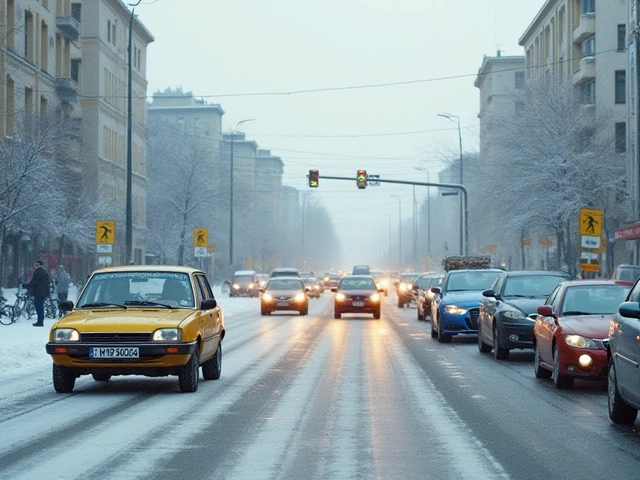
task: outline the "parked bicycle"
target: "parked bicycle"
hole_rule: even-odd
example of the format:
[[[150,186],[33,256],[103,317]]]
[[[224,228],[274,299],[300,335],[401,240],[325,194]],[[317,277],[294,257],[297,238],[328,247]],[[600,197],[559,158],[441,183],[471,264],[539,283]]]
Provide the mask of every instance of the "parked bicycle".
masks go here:
[[[8,305],[6,302],[6,298],[0,296],[0,324],[5,325],[9,325],[15,321],[14,309],[12,305]]]
[[[18,285],[18,289],[16,293],[16,299],[13,308],[14,322],[16,322],[25,315],[27,319],[29,319],[36,314],[35,307],[32,296],[28,294],[26,290],[21,290],[21,285]]]

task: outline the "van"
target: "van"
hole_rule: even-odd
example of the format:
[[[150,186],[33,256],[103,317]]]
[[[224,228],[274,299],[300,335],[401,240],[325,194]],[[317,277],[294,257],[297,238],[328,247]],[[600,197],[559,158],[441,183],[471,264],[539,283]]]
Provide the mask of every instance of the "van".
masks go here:
[[[230,297],[239,296],[243,296],[258,297],[259,291],[257,272],[252,270],[241,270],[234,273],[230,288],[229,295]]]
[[[297,268],[289,267],[286,267],[282,268],[278,268],[274,269],[271,273],[270,278],[277,277],[287,276],[288,277],[300,277],[299,272]]]

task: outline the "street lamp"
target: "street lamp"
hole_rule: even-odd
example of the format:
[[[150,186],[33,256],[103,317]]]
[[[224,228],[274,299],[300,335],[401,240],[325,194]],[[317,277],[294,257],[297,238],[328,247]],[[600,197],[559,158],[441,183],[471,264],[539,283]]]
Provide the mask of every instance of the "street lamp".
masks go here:
[[[430,188],[431,187],[427,186],[427,249],[429,257],[430,259],[431,255],[431,239],[430,230],[431,226],[430,221]],[[429,171],[425,168],[421,167],[415,167],[416,170],[421,171],[427,174],[427,183],[430,183],[429,175]]]
[[[459,137],[459,153],[460,175],[460,185],[464,185],[463,178],[463,160],[462,139],[461,134],[460,119],[458,116],[447,113],[439,113],[436,115],[451,120],[457,122],[457,126]],[[460,254],[463,255],[464,254],[463,245],[463,234],[462,221],[461,219],[460,240]],[[463,214],[463,210],[462,197],[460,200],[460,218],[462,219]]]
[[[230,149],[230,211],[229,215],[230,219],[229,238],[229,260],[230,266],[233,266],[233,217],[234,177],[234,137],[237,129],[241,124],[255,120],[253,119],[245,119],[238,122],[234,125],[230,127],[231,134]]]
[[[131,263],[133,259],[132,256],[133,245],[132,206],[132,27],[135,8],[142,2],[139,0],[134,4],[128,4],[132,7],[130,18],[128,33],[128,93],[127,126],[126,177],[126,215],[125,224],[126,222],[125,259],[126,263]]]
[[[395,195],[391,195],[391,197],[393,197],[397,199],[399,203],[398,204],[399,208],[398,229],[398,243],[399,241],[398,248],[399,261],[398,268],[400,270],[402,270],[402,265],[401,244],[401,200],[399,196]]]

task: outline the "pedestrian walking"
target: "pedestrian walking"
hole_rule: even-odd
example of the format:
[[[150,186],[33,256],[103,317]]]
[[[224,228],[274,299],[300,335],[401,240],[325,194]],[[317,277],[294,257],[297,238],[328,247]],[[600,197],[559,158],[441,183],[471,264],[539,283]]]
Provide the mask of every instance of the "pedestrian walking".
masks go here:
[[[50,277],[46,270],[44,269],[42,260],[37,260],[34,265],[33,275],[29,283],[23,284],[23,288],[27,288],[29,294],[33,296],[33,300],[37,315],[37,322],[32,325],[40,327],[44,326],[44,304],[45,300],[50,294]]]
[[[59,265],[58,270],[55,281],[55,283],[58,301],[58,306],[61,316],[65,315],[66,311],[62,307],[62,302],[67,301],[70,281],[70,278],[63,265]]]

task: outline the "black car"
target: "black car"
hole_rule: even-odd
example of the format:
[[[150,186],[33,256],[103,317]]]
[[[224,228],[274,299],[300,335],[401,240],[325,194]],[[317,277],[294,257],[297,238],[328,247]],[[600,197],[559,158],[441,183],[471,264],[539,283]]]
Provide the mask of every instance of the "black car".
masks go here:
[[[347,275],[342,277],[337,287],[330,289],[335,292],[334,303],[334,318],[339,319],[343,313],[364,313],[373,314],[375,319],[380,319],[381,315],[381,296],[379,292],[383,289],[378,289],[372,276],[368,275]]]
[[[565,272],[545,271],[508,271],[500,274],[494,281],[490,288],[482,292],[483,299],[480,305],[480,312],[478,322],[478,348],[480,352],[487,353],[493,349],[495,359],[507,359],[511,349],[530,349],[534,348],[533,333],[538,306],[542,305],[557,285],[562,281],[571,280],[571,276]]]
[[[414,290],[416,298],[417,309],[417,317],[418,321],[422,321],[426,319],[426,317],[431,315],[431,304],[434,297],[434,293],[430,289],[435,286],[439,286],[445,274],[426,274],[420,276],[416,281]]]

